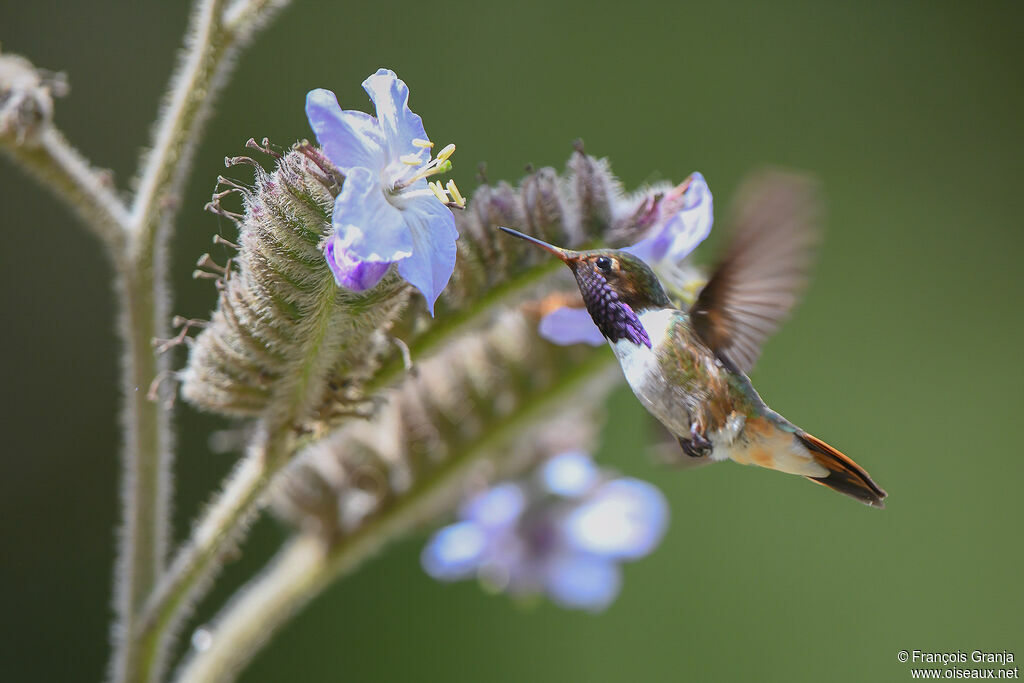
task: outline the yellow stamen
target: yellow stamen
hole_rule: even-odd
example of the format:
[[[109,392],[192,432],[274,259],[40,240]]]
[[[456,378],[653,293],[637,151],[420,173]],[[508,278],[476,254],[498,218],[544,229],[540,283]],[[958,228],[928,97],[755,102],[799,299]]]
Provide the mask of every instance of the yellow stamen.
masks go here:
[[[436,159],[440,162],[446,161],[450,157],[451,157],[455,150],[455,144],[449,144],[440,151],[437,155]]]
[[[450,159],[455,150],[455,144],[449,144],[442,149],[435,158],[423,162],[417,154],[407,154],[400,157],[400,161],[408,165],[418,167],[414,175],[404,178],[395,184],[394,191],[399,191],[422,179],[447,173],[453,168]],[[443,201],[448,202],[444,186],[438,183],[438,188],[446,197]],[[421,142],[433,144],[419,139],[414,139],[414,144]]]
[[[447,189],[456,205],[461,207],[465,207],[466,201],[459,191],[454,181],[450,179],[447,184]]]
[[[447,194],[438,181],[432,181],[428,183],[430,189],[441,202],[447,204],[449,200]]]
[[[428,149],[432,148],[434,145],[434,143],[428,140],[415,138],[411,141],[413,145],[421,148]]]

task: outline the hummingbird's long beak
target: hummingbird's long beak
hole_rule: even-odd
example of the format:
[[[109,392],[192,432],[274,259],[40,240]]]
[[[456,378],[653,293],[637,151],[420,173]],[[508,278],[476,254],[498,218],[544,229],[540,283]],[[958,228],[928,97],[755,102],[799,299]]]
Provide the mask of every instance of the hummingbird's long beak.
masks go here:
[[[554,255],[567,264],[580,258],[578,252],[557,247],[536,238],[507,227],[499,226],[499,229],[509,234],[529,242]]]

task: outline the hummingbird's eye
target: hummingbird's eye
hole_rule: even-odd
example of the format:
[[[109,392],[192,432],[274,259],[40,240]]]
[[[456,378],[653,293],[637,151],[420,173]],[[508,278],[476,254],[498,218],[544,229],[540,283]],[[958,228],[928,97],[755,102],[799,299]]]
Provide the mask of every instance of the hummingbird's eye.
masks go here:
[[[596,267],[603,272],[606,273],[610,272],[612,268],[612,261],[609,257],[601,256],[596,259],[595,262]]]

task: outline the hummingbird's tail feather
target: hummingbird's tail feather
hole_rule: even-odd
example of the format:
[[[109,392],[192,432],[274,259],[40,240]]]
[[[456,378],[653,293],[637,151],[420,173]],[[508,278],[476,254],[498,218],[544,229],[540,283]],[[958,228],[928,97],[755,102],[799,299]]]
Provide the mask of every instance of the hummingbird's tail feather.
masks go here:
[[[866,471],[838,450],[817,438],[803,431],[797,431],[795,435],[800,442],[810,451],[816,462],[828,470],[828,474],[823,477],[806,476],[810,480],[852,497],[870,506],[882,508],[887,494],[873,481]]]
[[[799,475],[872,506],[882,508],[886,493],[874,483],[870,476],[851,459],[819,439],[799,429],[780,416],[769,412],[765,414],[748,417],[743,424],[741,433],[733,436],[724,448],[716,448],[712,453],[712,459],[728,458],[741,464],[754,465],[791,474]],[[712,434],[712,441],[722,441],[722,433]]]

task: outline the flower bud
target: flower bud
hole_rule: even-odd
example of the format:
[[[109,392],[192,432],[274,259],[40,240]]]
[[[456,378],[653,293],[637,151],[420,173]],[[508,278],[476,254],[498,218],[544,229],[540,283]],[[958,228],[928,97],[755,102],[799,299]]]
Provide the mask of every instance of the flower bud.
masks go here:
[[[208,256],[199,263],[217,272],[197,271],[197,276],[215,277],[219,293],[216,311],[192,346],[187,366],[182,373],[182,393],[188,401],[206,410],[234,416],[256,416],[271,410],[287,411],[299,420],[327,420],[362,400],[359,383],[370,375],[388,344],[384,334],[409,298],[406,285],[391,271],[377,287],[361,293],[338,288],[321,251],[324,240],[332,234],[331,210],[343,179],[320,151],[302,143],[279,158],[270,174],[248,157],[227,159],[228,166],[246,162],[255,166],[255,182],[251,189],[221,178],[227,189],[216,194],[207,209],[233,220],[239,228],[237,251],[225,268],[214,266]],[[225,211],[220,200],[236,191],[242,196],[244,211],[241,215]]]
[[[545,262],[545,254],[516,240],[510,240],[496,229],[500,226],[514,226],[560,246],[575,248],[589,242],[604,242],[612,225],[612,217],[621,213],[622,195],[619,182],[611,172],[608,163],[576,151],[569,160],[566,173],[560,176],[552,168],[543,168],[527,175],[517,188],[503,182],[493,186],[483,185],[473,193],[465,211],[455,212],[456,225],[460,234],[458,258],[452,280],[440,298],[450,310],[481,296],[484,291],[501,285],[516,277],[527,267]]]
[[[525,177],[521,184],[522,199],[524,207],[524,231],[545,241],[558,241],[561,237],[561,226],[564,220],[565,210],[562,204],[560,182],[554,168],[542,168]]]
[[[578,242],[570,242],[569,247],[581,242],[589,235],[606,233],[612,225],[616,205],[621,202],[623,194],[622,187],[618,180],[611,172],[607,160],[594,158],[583,153],[581,144],[577,144],[577,150],[569,160],[569,180],[576,219],[569,223],[579,231],[576,235],[572,235]]]

